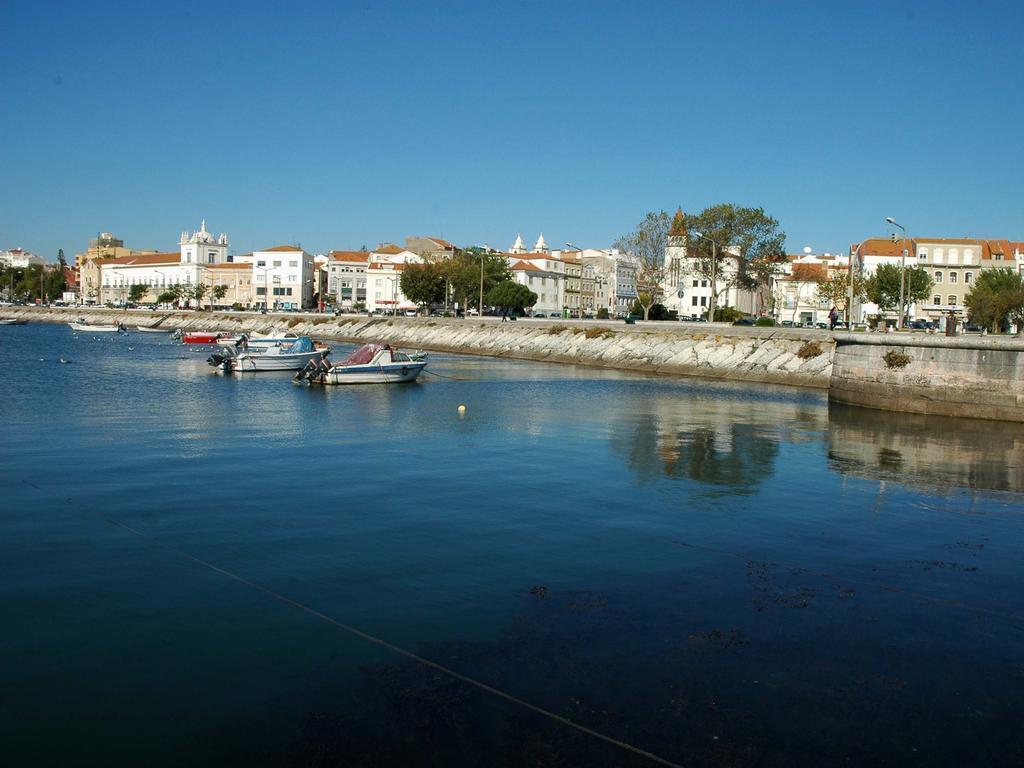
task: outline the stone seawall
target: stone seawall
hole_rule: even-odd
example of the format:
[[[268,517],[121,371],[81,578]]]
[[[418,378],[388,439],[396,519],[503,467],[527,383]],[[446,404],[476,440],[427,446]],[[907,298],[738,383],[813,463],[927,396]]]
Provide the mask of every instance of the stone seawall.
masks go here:
[[[621,322],[535,321],[501,322],[496,318],[475,319],[297,315],[220,312],[152,312],[68,309],[4,308],[0,316],[29,318],[32,322],[67,322],[82,318],[91,323],[122,322],[130,330],[139,325],[173,328],[275,334],[290,331],[323,339],[350,342],[381,341],[408,348],[595,366],[667,374],[827,388],[831,376],[833,341],[829,333],[809,330],[649,323],[627,325]]]
[[[642,322],[632,325],[607,321],[524,321],[501,323],[495,318],[476,319],[383,317],[217,312],[166,312],[0,307],[0,317],[24,318],[32,322],[64,323],[81,318],[96,324],[122,322],[131,331],[137,324],[172,329],[244,332],[263,335],[291,332],[328,340],[356,343],[380,341],[407,348],[585,365],[656,373],[828,389],[831,401],[886,410],[1024,422],[1024,340],[1012,337],[972,336],[949,338],[916,334],[832,334],[817,330]]]
[[[834,402],[905,412],[1024,422],[1024,341],[1011,337],[917,337],[891,334],[876,336],[839,334],[830,383],[830,399]]]

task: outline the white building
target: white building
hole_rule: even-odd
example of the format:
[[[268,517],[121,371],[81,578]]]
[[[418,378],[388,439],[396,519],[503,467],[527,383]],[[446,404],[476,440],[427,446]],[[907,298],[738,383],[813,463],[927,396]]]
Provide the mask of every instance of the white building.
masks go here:
[[[32,265],[40,266],[45,264],[45,260],[41,257],[20,248],[11,248],[13,249],[0,250],[0,266],[16,268],[25,268]]]
[[[236,257],[236,261],[252,264],[256,300],[255,305],[260,308],[286,310],[308,308],[313,305],[314,283],[314,267],[313,256],[297,246],[280,245]]]
[[[205,283],[212,288],[205,279],[205,269],[228,262],[228,236],[223,233],[215,238],[207,229],[203,219],[200,229],[192,233],[182,232],[178,252],[148,253],[95,260],[99,271],[99,303],[125,304],[133,285],[145,285],[148,289],[145,300],[155,300],[156,296],[174,286],[180,286],[188,290],[201,283]]]
[[[625,316],[629,314],[633,302],[637,299],[636,276],[636,266],[622,253],[615,249],[584,249],[579,253],[584,267],[592,267],[595,281],[595,310],[605,308],[611,317]],[[603,294],[604,298],[603,304],[597,294]]]
[[[351,309],[356,305],[367,306],[367,271],[370,255],[368,251],[353,251],[331,250],[328,255],[328,282],[327,291],[336,306],[345,309]]]

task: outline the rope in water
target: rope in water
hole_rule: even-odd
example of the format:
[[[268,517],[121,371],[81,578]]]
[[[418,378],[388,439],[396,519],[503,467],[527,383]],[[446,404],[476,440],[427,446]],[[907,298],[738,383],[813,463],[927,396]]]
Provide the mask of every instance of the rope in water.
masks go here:
[[[307,605],[170,544],[162,541],[119,520],[97,513],[98,517],[106,522],[207,569],[226,577],[319,619],[344,631],[451,677],[492,695],[541,715],[584,734],[661,765],[673,768],[683,768],[683,766],[626,742],[600,732],[471,677],[377,637],[315,609]],[[34,488],[40,487],[29,483]]]

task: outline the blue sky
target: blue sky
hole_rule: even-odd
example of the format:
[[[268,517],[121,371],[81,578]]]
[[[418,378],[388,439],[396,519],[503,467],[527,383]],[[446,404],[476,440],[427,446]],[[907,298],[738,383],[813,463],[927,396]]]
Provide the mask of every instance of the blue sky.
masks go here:
[[[518,230],[531,242],[542,230],[549,242],[604,247],[654,209],[694,211],[721,201],[762,207],[782,223],[789,249],[839,250],[867,235],[887,232],[883,217],[893,214],[914,235],[1024,238],[1024,100],[1020,42],[1024,37],[1024,4],[1005,2],[561,2],[111,3],[0,3],[0,181],[0,247],[22,246],[53,260],[59,247],[72,255],[100,230],[113,231],[133,248],[176,248],[178,234],[206,217],[212,230],[228,232],[236,252],[296,241],[312,252],[402,240],[408,234],[434,234],[465,244],[510,245]]]

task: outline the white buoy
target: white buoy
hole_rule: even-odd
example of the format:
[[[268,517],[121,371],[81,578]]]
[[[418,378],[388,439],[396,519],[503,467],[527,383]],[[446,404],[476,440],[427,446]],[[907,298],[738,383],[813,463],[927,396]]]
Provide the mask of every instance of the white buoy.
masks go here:
[[[457,409],[460,414],[465,413],[466,409],[466,407],[464,404],[460,404]]]

